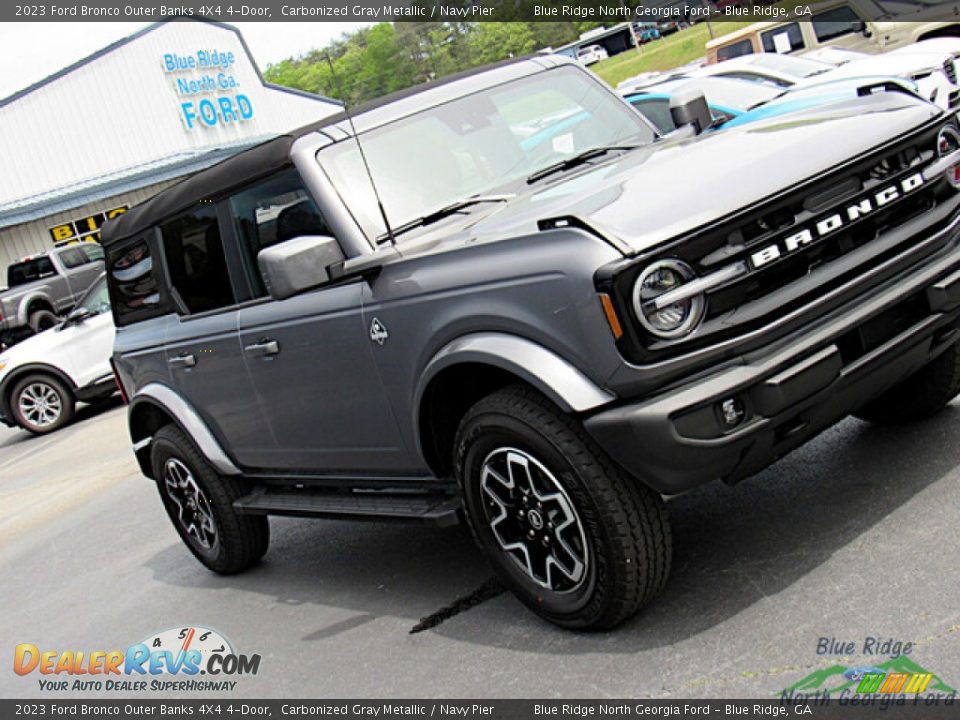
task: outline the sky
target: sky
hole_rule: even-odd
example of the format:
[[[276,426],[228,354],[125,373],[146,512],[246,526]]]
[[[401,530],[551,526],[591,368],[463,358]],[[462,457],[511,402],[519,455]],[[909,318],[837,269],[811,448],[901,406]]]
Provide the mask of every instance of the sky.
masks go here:
[[[103,22],[64,23],[47,22],[43,23],[0,23],[0,99],[36,82],[112,43],[141,29],[146,23]],[[369,23],[335,22],[232,22],[241,31],[262,71],[267,65],[324,45],[330,40]]]

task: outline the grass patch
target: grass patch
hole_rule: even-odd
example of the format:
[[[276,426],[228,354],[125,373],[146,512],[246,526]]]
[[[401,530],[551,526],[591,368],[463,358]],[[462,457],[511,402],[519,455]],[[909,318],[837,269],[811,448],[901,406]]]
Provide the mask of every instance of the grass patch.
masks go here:
[[[620,82],[643,72],[668,70],[681,66],[705,55],[705,45],[711,38],[707,22],[702,22],[693,26],[642,46],[641,50],[628,50],[608,59],[592,65],[591,69],[610,85],[615,86]],[[719,37],[751,24],[751,22],[719,22],[713,24],[714,37]]]

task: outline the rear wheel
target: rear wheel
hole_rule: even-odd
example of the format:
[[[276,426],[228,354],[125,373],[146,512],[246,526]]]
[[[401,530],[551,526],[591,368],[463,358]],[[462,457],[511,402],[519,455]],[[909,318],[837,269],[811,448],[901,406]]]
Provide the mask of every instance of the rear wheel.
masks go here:
[[[468,411],[459,427],[455,446],[457,473],[471,530],[503,582],[531,609],[546,620],[565,627],[595,630],[611,628],[634,614],[665,586],[671,560],[670,528],[661,497],[628,477],[597,448],[575,419],[564,414],[538,393],[518,385],[484,398]]]
[[[909,423],[932,416],[941,410],[960,393],[960,348],[955,344],[913,375],[887,391],[858,410],[854,416],[878,425],[893,425]]]
[[[10,398],[10,406],[17,424],[28,431],[38,435],[50,433],[62,427],[74,416],[75,404],[71,391],[58,379],[50,375],[34,374],[23,378],[14,385]]]
[[[59,322],[59,318],[50,310],[42,309],[32,312],[29,316],[28,323],[30,327],[35,333],[39,333],[56,326]]]
[[[184,433],[173,425],[166,425],[154,435],[151,459],[153,473],[168,516],[188,549],[208,568],[220,574],[232,574],[247,569],[264,555],[269,545],[269,525],[266,517],[238,514],[232,503],[246,492],[246,488],[238,480],[218,474]]]

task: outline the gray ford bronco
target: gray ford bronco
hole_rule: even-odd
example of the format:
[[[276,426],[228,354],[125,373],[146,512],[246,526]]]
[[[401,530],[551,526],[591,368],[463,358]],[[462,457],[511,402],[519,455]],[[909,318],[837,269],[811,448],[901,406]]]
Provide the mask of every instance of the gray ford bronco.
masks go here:
[[[889,89],[724,132],[698,133],[712,122],[702,95],[674,100],[678,131],[664,138],[610,89],[576,63],[540,56],[488,68],[415,89],[267,142],[182,181],[106,225],[103,235],[117,332],[113,366],[129,404],[129,425],[136,457],[189,550],[218,573],[236,573],[254,564],[268,549],[268,515],[419,520],[448,525],[463,517],[503,583],[536,613],[559,626],[608,629],[632,615],[666,585],[671,560],[671,533],[662,498],[717,479],[731,484],[750,476],[850,413],[880,424],[910,421],[936,413],[960,391],[960,247],[960,139],[955,118],[906,93]]]

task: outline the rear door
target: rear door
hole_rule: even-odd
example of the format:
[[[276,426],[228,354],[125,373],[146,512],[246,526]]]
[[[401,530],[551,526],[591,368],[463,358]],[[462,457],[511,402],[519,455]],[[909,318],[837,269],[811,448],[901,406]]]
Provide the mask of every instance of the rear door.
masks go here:
[[[268,425],[259,410],[245,365],[238,337],[238,299],[243,293],[235,283],[243,279],[232,277],[228,265],[229,251],[219,229],[217,205],[204,203],[163,223],[160,230],[175,319],[168,325],[166,333],[166,359],[173,387],[200,415],[231,456],[244,466],[259,466],[264,450],[273,447]]]
[[[239,311],[240,343],[251,379],[277,444],[266,466],[279,470],[320,473],[343,471],[389,471],[405,467],[409,461],[375,365],[370,334],[360,313],[364,280],[324,287],[281,301],[270,300],[256,265],[257,252],[268,246],[301,236],[332,234],[296,172],[290,169],[231,198],[230,207],[250,285],[256,299]]]

